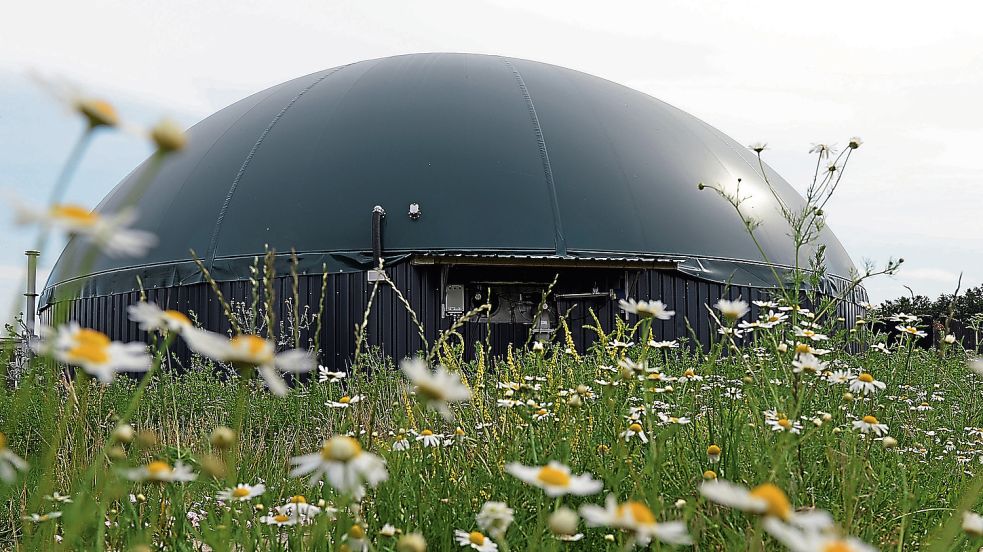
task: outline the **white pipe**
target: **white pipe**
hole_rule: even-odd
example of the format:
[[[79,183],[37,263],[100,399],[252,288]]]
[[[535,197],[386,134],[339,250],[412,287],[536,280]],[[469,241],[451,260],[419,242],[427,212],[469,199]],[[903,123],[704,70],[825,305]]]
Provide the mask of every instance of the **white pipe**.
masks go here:
[[[25,320],[27,331],[26,339],[30,339],[35,336],[36,317],[36,301],[38,296],[37,289],[37,261],[40,251],[29,250],[24,253],[28,257],[27,274],[27,290],[25,294],[26,300],[26,305]]]

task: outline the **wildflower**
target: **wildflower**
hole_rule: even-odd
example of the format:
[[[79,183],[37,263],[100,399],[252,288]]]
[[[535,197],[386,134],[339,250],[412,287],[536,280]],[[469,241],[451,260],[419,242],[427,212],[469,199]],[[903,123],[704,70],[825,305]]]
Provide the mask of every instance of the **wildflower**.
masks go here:
[[[719,462],[722,452],[722,448],[715,444],[711,444],[706,451],[708,459],[711,463],[715,463]]]
[[[731,320],[736,320],[746,315],[749,311],[748,303],[740,299],[732,301],[724,299],[721,299],[713,306],[718,309],[725,318]]]
[[[680,380],[693,381],[702,381],[703,377],[695,373],[694,369],[687,368],[684,373]]]
[[[819,143],[814,143],[808,152],[810,154],[831,155],[836,152],[833,145]]]
[[[39,354],[50,356],[60,362],[80,367],[87,373],[103,383],[110,383],[117,372],[144,372],[150,368],[151,360],[150,356],[146,351],[146,345],[138,342],[126,343],[111,341],[109,337],[99,331],[80,327],[77,322],[71,322],[56,329],[45,327],[41,328],[42,340],[33,346]]]
[[[130,320],[139,324],[139,329],[143,331],[168,331],[179,333],[184,329],[193,325],[190,319],[184,313],[174,310],[163,310],[155,304],[141,301],[127,308]]]
[[[970,370],[980,375],[983,375],[983,358],[975,358],[973,359],[969,359],[967,363]]]
[[[670,349],[679,348],[680,346],[677,340],[660,341],[650,340],[649,339],[648,346],[657,349],[661,349],[665,348]]]
[[[703,479],[707,481],[711,481],[716,480],[718,476],[716,472],[712,470],[705,470],[702,475]]]
[[[854,428],[859,430],[865,434],[871,432],[875,433],[878,436],[884,436],[888,431],[888,426],[879,422],[875,416],[868,415],[859,420],[853,421],[852,424]]]
[[[503,538],[508,528],[514,520],[514,512],[505,502],[486,501],[476,516],[476,520],[478,525],[482,530],[486,531],[494,538],[499,539]]]
[[[790,501],[784,492],[777,486],[771,483],[764,483],[750,490],[740,485],[727,481],[716,479],[700,485],[700,492],[708,499],[716,503],[739,510],[763,514],[787,521],[793,516],[793,510]]]
[[[351,396],[345,395],[337,401],[327,401],[324,405],[334,408],[347,408],[357,403],[362,400],[365,396],[357,395]]]
[[[855,377],[850,370],[836,370],[826,374],[826,379],[831,385],[836,384],[844,384],[848,383],[855,378]]]
[[[848,145],[851,149],[855,149],[859,148],[862,144],[863,142],[861,138],[856,136],[850,138]]]
[[[818,358],[811,354],[806,353],[798,355],[797,359],[792,362],[793,367],[793,372],[798,373],[805,371],[815,373],[820,373],[826,368],[827,363],[820,361]]]
[[[402,361],[401,368],[404,374],[413,386],[413,390],[417,396],[422,398],[429,407],[437,411],[446,421],[453,421],[454,417],[449,408],[449,403],[464,402],[469,401],[471,397],[470,389],[461,382],[459,375],[449,372],[442,366],[438,366],[432,372],[424,360],[416,358]]]
[[[579,517],[575,510],[565,507],[560,507],[549,516],[548,525],[551,531],[556,536],[568,540],[578,534]]]
[[[25,521],[29,521],[36,524],[41,523],[61,517],[62,513],[59,511],[54,511],[44,514],[39,514],[33,513],[29,515],[24,516],[23,515],[21,519]]]
[[[885,436],[882,441],[882,444],[885,449],[890,450],[896,448],[899,442],[894,438],[890,436]]]
[[[138,218],[135,210],[128,208],[112,214],[102,214],[74,204],[55,204],[43,209],[34,208],[14,199],[12,201],[15,212],[15,223],[20,225],[35,224],[64,231],[68,234],[94,243],[109,256],[118,257],[139,257],[145,255],[147,251],[157,243],[157,237],[150,232],[129,228]]]
[[[230,448],[236,443],[236,434],[234,430],[225,426],[220,425],[220,426],[215,427],[210,436],[210,442],[216,449],[225,450]]]
[[[187,139],[184,132],[179,125],[172,120],[168,119],[163,119],[150,130],[150,137],[160,152],[172,152],[180,150],[186,145]]]
[[[623,342],[616,339],[607,345],[608,348],[616,350],[619,349],[626,349],[632,347],[634,344],[634,342]]]
[[[628,358],[620,359],[618,363],[622,374],[628,374],[630,377],[624,378],[628,380],[632,376],[645,372],[648,368],[648,364],[646,360],[642,360],[637,363]]]
[[[760,308],[765,309],[765,308],[769,309],[773,309],[778,308],[779,304],[773,301],[767,301],[755,300],[751,302]]]
[[[671,425],[669,424],[686,425],[692,421],[687,417],[680,417],[670,416],[664,413],[660,412],[658,414],[660,421],[664,424]]]
[[[459,530],[455,530],[455,537],[459,545],[463,547],[469,547],[480,552],[494,552],[498,550],[497,544],[483,534],[477,531],[470,532]]]
[[[0,480],[12,484],[16,476],[16,471],[25,471],[29,468],[27,462],[8,448],[6,435],[0,432]]]
[[[886,388],[886,384],[873,378],[871,374],[865,372],[859,374],[855,379],[850,382],[850,386],[849,388],[851,392],[858,392],[865,395],[875,393]]]
[[[887,345],[883,343],[878,343],[871,345],[871,349],[878,351],[884,354],[890,354],[891,352]]]
[[[671,544],[685,545],[691,544],[692,540],[684,523],[680,521],[665,522],[661,523],[657,522],[654,514],[645,504],[635,501],[630,501],[620,504],[613,495],[608,495],[604,507],[588,504],[581,506],[580,512],[588,526],[604,526],[623,530],[633,533],[634,538],[638,544],[644,547],[648,545],[653,538]]]
[[[800,328],[796,327],[794,333],[796,337],[801,337],[810,339],[813,341],[820,341],[827,340],[828,336],[816,332],[810,329],[806,328]]]
[[[283,396],[287,394],[288,388],[278,371],[293,373],[309,372],[314,366],[313,359],[307,351],[296,349],[276,353],[274,342],[256,335],[244,334],[236,335],[230,339],[223,335],[196,328],[187,328],[182,334],[189,347],[197,353],[217,361],[231,363],[237,370],[256,369],[263,378],[270,391],[276,395]]]
[[[801,433],[802,425],[797,421],[794,422],[783,416],[774,415],[766,417],[766,424],[771,427],[772,431],[779,432],[789,432],[795,434]]]
[[[260,517],[260,522],[270,525],[283,526],[288,526],[295,525],[302,522],[301,516],[290,516],[282,513],[278,513],[271,516],[264,516]]]
[[[336,371],[332,371],[328,368],[318,364],[318,383],[335,383],[344,379],[348,375],[344,372]]]
[[[49,495],[45,495],[44,499],[54,502],[64,504],[73,503],[73,499],[69,496],[60,494],[60,493],[56,491]]]
[[[264,493],[266,489],[264,484],[261,483],[254,486],[246,484],[239,484],[233,488],[226,489],[218,492],[215,497],[220,500],[235,501],[248,501]]]
[[[538,340],[537,340],[532,343],[532,350],[535,352],[542,352],[546,349],[542,341]]]
[[[947,344],[952,344],[956,342],[956,336],[952,334],[948,334],[943,337],[943,342]]]
[[[620,435],[627,443],[633,437],[637,437],[643,443],[648,443],[648,439],[643,430],[642,426],[637,422],[632,422],[624,432],[620,433]]]
[[[389,537],[393,537],[397,534],[397,529],[392,525],[387,523],[380,529],[379,534],[380,536]]]
[[[113,431],[111,435],[112,439],[118,442],[125,443],[131,443],[136,434],[132,425],[125,423],[117,426]]]
[[[755,142],[749,145],[748,144],[748,148],[757,153],[760,153],[766,149],[767,149],[767,144],[759,141],[760,142]]]
[[[787,315],[783,313],[770,310],[767,315],[762,316],[762,321],[767,325],[765,326],[770,328],[775,326],[783,322],[787,319]]]
[[[655,318],[661,320],[669,320],[675,313],[675,311],[668,310],[666,304],[661,301],[636,301],[634,298],[627,300],[619,300],[619,305],[621,309],[628,313],[636,314],[639,318]]]
[[[325,441],[320,451],[292,458],[291,463],[294,467],[290,473],[291,478],[310,474],[309,484],[313,486],[324,477],[339,492],[351,494],[357,502],[364,494],[364,484],[374,487],[389,477],[383,458],[363,450],[359,442],[351,437],[338,435]]]
[[[288,516],[300,518],[302,522],[310,522],[316,515],[320,514],[325,504],[323,499],[318,501],[319,507],[308,503],[306,497],[302,495],[296,495],[289,498],[288,502],[281,506],[274,508],[277,512]],[[327,508],[327,513],[332,516],[338,511],[333,508]]]
[[[396,435],[396,439],[393,443],[392,448],[393,451],[404,451],[410,449],[410,442],[406,437],[405,433],[401,432]]]
[[[127,478],[134,481],[177,482],[186,482],[194,480],[196,476],[189,467],[178,460],[173,467],[165,461],[157,460],[138,468],[123,471],[123,475]]]
[[[396,547],[397,552],[425,552],[427,547],[426,539],[420,533],[408,533],[400,538],[397,542]]]
[[[963,518],[962,527],[965,532],[979,537],[983,537],[983,516],[969,511],[963,511]]]
[[[417,435],[416,440],[421,441],[425,447],[438,447],[443,438],[443,435],[435,433],[429,429],[425,429]]]
[[[551,460],[546,466],[527,466],[516,463],[510,463],[506,465],[506,471],[526,483],[543,489],[549,497],[554,497],[568,494],[584,496],[599,492],[604,484],[600,481],[594,480],[590,474],[572,475],[569,467]]]
[[[908,325],[898,325],[895,329],[904,334],[912,336],[915,338],[922,338],[927,336],[926,332],[923,331],[914,326]]]
[[[877,549],[853,537],[840,537],[828,532],[821,532],[813,529],[797,527],[774,518],[765,519],[764,527],[774,538],[795,552],[876,552]]]

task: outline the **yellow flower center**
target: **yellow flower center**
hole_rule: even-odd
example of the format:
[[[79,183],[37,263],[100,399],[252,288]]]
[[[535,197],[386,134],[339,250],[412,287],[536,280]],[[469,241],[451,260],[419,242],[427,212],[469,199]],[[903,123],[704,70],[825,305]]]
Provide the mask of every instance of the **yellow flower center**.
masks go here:
[[[869,415],[865,416],[864,416],[863,420],[865,423],[873,425],[874,424],[878,424],[878,421],[876,417]]]
[[[690,378],[695,376],[695,371],[692,369],[687,369],[684,373],[684,377]]]
[[[424,429],[420,434],[420,435],[425,437],[434,435],[434,434],[431,430],[427,429]]]
[[[250,489],[246,487],[236,487],[231,493],[233,497],[240,498],[244,498],[250,494]]]
[[[77,107],[78,111],[87,118],[91,127],[106,126],[116,126],[119,122],[117,113],[114,107],[109,103],[103,100],[95,99],[85,99],[78,102]]]
[[[717,456],[721,454],[721,448],[718,446],[714,444],[715,445],[710,445],[707,450],[707,454],[713,456]]]
[[[616,512],[619,518],[627,515],[631,517],[634,522],[641,525],[655,525],[656,521],[655,516],[647,506],[637,501],[629,501],[618,506]]]
[[[914,334],[918,332],[918,329],[915,327],[911,326],[907,326],[905,329],[906,332]]]
[[[922,402],[921,401],[920,406],[925,407],[929,406],[929,403],[927,402]]]
[[[571,479],[570,475],[563,470],[549,466],[543,466],[539,471],[537,475],[537,479],[542,482],[551,486],[564,487],[569,486]]]
[[[231,339],[231,344],[234,349],[242,349],[248,355],[247,362],[258,365],[270,363],[273,359],[273,352],[267,340],[261,337],[254,335],[237,335]]]
[[[0,450],[4,450],[7,446],[7,439],[4,433],[0,432]]]
[[[49,214],[52,218],[59,219],[64,219],[77,224],[88,225],[90,226],[96,223],[100,218],[98,214],[84,207],[70,204],[61,204],[50,207]]]
[[[75,345],[67,351],[68,358],[78,361],[86,361],[96,363],[106,363],[109,359],[108,348],[111,342],[107,336],[98,331],[86,328],[79,330],[75,337]]]
[[[416,393],[429,401],[433,401],[442,400],[445,396],[444,390],[441,388],[430,384],[426,382],[421,383],[417,383],[415,389]]]
[[[486,538],[481,532],[474,531],[469,534],[468,538],[471,543],[477,546],[482,546],[484,543]]]
[[[787,430],[791,428],[792,427],[792,423],[786,418],[782,418],[777,421],[778,425]]]
[[[776,315],[770,315],[767,319],[768,322],[776,322],[780,320],[780,317]]]
[[[365,536],[365,532],[362,526],[356,524],[351,527],[348,532],[350,538],[355,539],[363,539]]]
[[[756,487],[750,491],[750,495],[764,501],[767,505],[765,513],[783,520],[787,520],[791,517],[792,510],[790,502],[785,493],[778,487],[771,483],[766,483]]]
[[[642,431],[642,427],[640,424],[636,423],[632,423],[629,427],[629,431],[636,433],[641,433]]]
[[[465,435],[465,431],[460,427],[457,427],[455,430],[455,434],[459,436],[463,436]]]
[[[712,470],[708,470],[703,473],[703,478],[706,480],[713,480],[717,479],[717,474]]]
[[[842,540],[835,540],[824,545],[823,552],[851,552],[855,549],[846,542]]]
[[[278,514],[273,518],[276,522],[280,523],[284,523],[290,520],[290,518],[286,515],[282,514]]]
[[[548,414],[548,411],[545,409],[540,408],[542,409],[537,410],[537,415],[542,416],[544,416]]]
[[[163,314],[164,317],[172,321],[182,325],[192,325],[192,322],[188,316],[181,312],[173,310],[166,310]]]
[[[796,353],[808,353],[811,351],[811,347],[807,344],[801,343],[797,343],[795,349]]]
[[[343,404],[348,404],[352,401],[351,397],[346,395],[346,396],[341,397],[338,402],[342,403]]]
[[[858,377],[857,379],[862,382],[869,383],[873,383],[874,379],[872,375],[868,373],[861,373]]]
[[[321,452],[322,459],[329,461],[337,461],[346,462],[358,456],[362,451],[361,446],[357,440],[347,436],[335,436],[325,442],[322,447]]]
[[[302,495],[295,495],[290,498],[290,503],[297,504],[306,504],[307,502],[306,497]]]
[[[815,332],[807,329],[802,331],[802,335],[807,337],[811,337],[815,335]]]
[[[170,473],[172,470],[171,466],[167,463],[162,461],[154,461],[149,463],[146,468],[147,472],[151,477],[156,478],[164,476]]]

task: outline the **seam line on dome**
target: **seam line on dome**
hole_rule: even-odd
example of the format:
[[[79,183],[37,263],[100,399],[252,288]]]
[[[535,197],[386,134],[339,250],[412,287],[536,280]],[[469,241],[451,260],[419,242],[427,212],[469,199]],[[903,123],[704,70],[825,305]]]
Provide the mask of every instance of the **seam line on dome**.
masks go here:
[[[338,71],[352,65],[348,64],[333,69],[304,88],[295,96],[275,115],[256,141],[245,158],[231,184],[229,190],[220,210],[205,255],[205,261],[210,269],[213,265],[218,239],[225,216],[242,177],[262,143],[285,113],[307,92]]]
[[[533,129],[537,141],[549,198],[554,222],[554,237],[556,255],[566,255],[567,252],[558,201],[552,169],[544,136],[536,110],[530,94],[520,72],[508,58],[501,58],[510,70],[527,106]]]

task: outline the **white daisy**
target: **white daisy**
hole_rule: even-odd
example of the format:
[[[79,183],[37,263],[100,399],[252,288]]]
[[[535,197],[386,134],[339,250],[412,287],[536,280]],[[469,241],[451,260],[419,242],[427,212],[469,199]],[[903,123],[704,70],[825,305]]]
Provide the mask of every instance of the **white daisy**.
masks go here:
[[[587,504],[580,507],[580,514],[584,519],[587,525],[595,527],[602,526],[625,530],[633,534],[636,543],[644,547],[648,545],[653,538],[670,544],[683,545],[692,544],[692,540],[683,521],[657,522],[655,515],[645,504],[635,501],[630,501],[619,504],[613,494],[608,496],[604,507],[596,505]]]
[[[793,519],[794,511],[788,497],[782,489],[771,483],[765,483],[750,489],[738,484],[719,479],[713,479],[700,484],[700,493],[709,500],[718,504],[743,511],[762,514],[786,521]]]
[[[977,357],[979,358],[968,359],[967,364],[970,370],[980,375],[983,375],[983,357]]]
[[[886,383],[874,379],[871,374],[865,372],[859,374],[855,379],[850,382],[849,388],[851,392],[857,393],[861,393],[865,395],[875,393],[886,388]]]
[[[747,147],[756,153],[760,153],[766,149],[767,149],[767,144],[759,141],[748,145]]]
[[[848,370],[836,370],[829,373],[826,377],[827,381],[831,384],[846,384],[853,380],[855,377],[851,371],[847,369]]]
[[[546,466],[527,466],[517,463],[510,463],[506,465],[506,471],[526,483],[543,489],[548,496],[554,497],[568,494],[584,496],[599,492],[603,486],[603,482],[593,479],[589,473],[578,475],[572,475],[569,467],[551,460]]]
[[[216,493],[216,498],[220,500],[233,501],[247,501],[261,495],[265,492],[266,488],[264,484],[261,483],[253,486],[246,484],[239,484],[232,488],[225,489]]]
[[[635,314],[641,318],[655,318],[661,320],[668,320],[673,317],[675,311],[668,310],[666,304],[659,300],[647,301],[637,301],[634,299],[625,300],[621,299],[619,303],[620,308],[626,312]]]
[[[162,310],[157,304],[141,301],[127,308],[130,320],[138,323],[140,330],[149,332],[163,330],[178,333],[193,325],[189,317],[180,311],[172,310]]]
[[[493,537],[497,539],[503,538],[508,528],[514,520],[514,512],[505,502],[486,501],[476,516],[476,520],[478,525],[482,530],[486,531]]]
[[[8,483],[13,483],[16,477],[16,472],[19,471],[25,472],[28,468],[28,463],[15,453],[8,448],[6,435],[0,431],[0,480]]]
[[[318,364],[318,383],[335,383],[344,379],[348,375],[344,372],[336,371],[332,371],[328,368]]]
[[[660,341],[650,340],[649,339],[648,346],[653,348],[660,349],[666,348],[669,349],[679,348],[680,346],[677,340]]]
[[[633,437],[638,438],[643,444],[648,443],[648,439],[641,425],[637,422],[632,422],[625,431],[619,434],[626,442],[630,441]]]
[[[25,521],[29,521],[36,524],[41,523],[62,517],[62,512],[58,511],[54,511],[43,514],[39,514],[33,513],[29,515],[23,516],[20,518]]]
[[[179,461],[175,463],[173,467],[165,461],[155,460],[144,466],[122,471],[123,475],[128,479],[135,481],[178,482],[187,482],[196,479],[196,476],[188,466]]]
[[[826,531],[817,531],[813,529],[805,529],[782,521],[776,518],[767,518],[764,523],[765,529],[777,540],[789,548],[790,552],[876,552],[877,549],[853,537],[841,537]]]
[[[927,333],[921,330],[914,326],[908,325],[898,325],[895,329],[900,332],[907,335],[911,336],[914,338],[922,338],[927,336]]]
[[[814,373],[822,373],[827,366],[827,363],[820,360],[814,355],[806,353],[798,355],[796,359],[792,361],[793,368],[793,372],[800,373],[804,371]]]
[[[151,367],[151,359],[145,344],[136,342],[126,343],[111,341],[109,337],[99,331],[87,328],[81,328],[77,322],[71,322],[56,329],[41,327],[42,340],[31,345],[38,354],[52,357],[59,362],[80,367],[87,373],[103,383],[109,384],[117,372],[145,372]]]
[[[964,511],[963,516],[962,529],[966,532],[973,535],[983,537],[983,516],[969,511]]]
[[[455,530],[455,537],[459,545],[463,547],[467,547],[482,552],[496,552],[499,548],[494,541],[478,531],[469,532],[460,530]]]
[[[799,434],[802,429],[801,423],[797,421],[791,421],[785,417],[779,417],[769,417],[766,419],[766,423],[774,432],[789,432],[795,434]]]
[[[868,415],[859,420],[853,421],[852,423],[853,427],[865,434],[872,432],[878,436],[886,435],[889,429],[887,425],[879,422],[875,416]]]
[[[446,421],[453,421],[454,417],[449,407],[449,403],[465,402],[470,400],[471,396],[470,389],[462,383],[459,375],[448,371],[442,366],[437,366],[435,370],[431,371],[426,362],[418,358],[403,360],[400,365],[404,374],[411,383],[412,391],[430,407],[438,412]]]
[[[811,339],[813,341],[819,341],[828,340],[828,336],[818,333],[813,330],[806,328],[800,328],[796,327],[795,330],[795,336],[805,338]]]
[[[187,328],[182,335],[190,348],[197,353],[217,361],[229,363],[238,369],[256,369],[263,378],[267,386],[275,395],[282,396],[287,395],[288,387],[278,372],[299,373],[310,371],[315,365],[312,356],[306,351],[295,349],[277,353],[273,342],[260,336],[246,334],[234,336],[230,339],[223,335],[196,328]]]
[[[71,236],[76,236],[94,243],[109,256],[118,257],[141,257],[151,248],[157,244],[157,237],[149,232],[129,228],[138,218],[136,211],[132,209],[124,209],[114,214],[102,214],[77,205],[67,204],[56,204],[42,210],[24,204],[17,200],[13,200],[15,212],[15,222],[20,225],[35,224],[64,231]]]
[[[338,435],[325,441],[320,451],[292,458],[290,463],[294,466],[290,474],[291,478],[310,474],[309,483],[312,487],[323,478],[339,492],[351,494],[357,502],[364,496],[364,484],[374,487],[388,478],[385,461],[374,454],[364,451],[358,441],[348,436]]]
[[[357,403],[364,399],[365,397],[361,395],[357,395],[351,396],[346,395],[341,397],[338,401],[332,401],[330,400],[326,401],[325,405],[334,408],[347,408],[353,406]]]
[[[721,299],[713,306],[718,309],[724,317],[730,320],[736,320],[741,318],[747,314],[750,310],[747,302],[740,299],[734,300]]]
[[[436,434],[432,431],[428,429],[425,429],[416,436],[416,441],[421,441],[424,447],[438,447],[444,438],[443,434]]]

